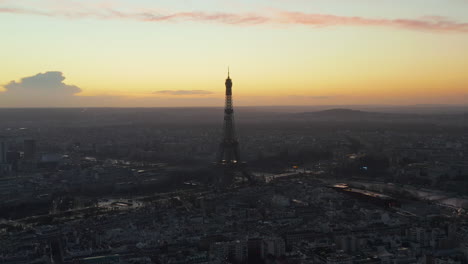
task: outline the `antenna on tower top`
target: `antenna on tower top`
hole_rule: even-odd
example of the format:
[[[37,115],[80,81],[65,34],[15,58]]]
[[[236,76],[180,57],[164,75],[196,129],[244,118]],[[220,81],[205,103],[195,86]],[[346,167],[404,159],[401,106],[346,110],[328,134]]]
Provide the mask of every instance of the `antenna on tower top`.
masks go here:
[[[228,65],[228,78],[230,78],[230,70]]]

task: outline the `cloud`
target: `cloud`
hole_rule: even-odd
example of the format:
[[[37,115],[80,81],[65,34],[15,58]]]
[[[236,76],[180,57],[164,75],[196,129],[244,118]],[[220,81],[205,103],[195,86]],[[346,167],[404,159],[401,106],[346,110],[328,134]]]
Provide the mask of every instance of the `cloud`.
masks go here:
[[[416,19],[379,19],[351,16],[341,16],[326,14],[322,14],[298,12],[294,12],[282,10],[274,10],[269,12],[253,13],[201,12],[203,11],[175,12],[147,10],[131,11],[122,11],[113,6],[98,5],[90,6],[83,6],[79,5],[72,9],[57,8],[44,8],[4,7],[0,6],[0,13],[22,14],[73,19],[92,18],[106,20],[128,20],[146,22],[182,22],[186,21],[209,22],[224,24],[237,25],[278,24],[302,25],[314,27],[351,26],[370,26],[389,27],[422,31],[468,33],[468,23],[464,23],[450,20],[446,18],[438,16],[429,16]]]
[[[35,75],[22,78],[18,81],[12,81],[0,87],[4,88],[4,92],[0,90],[0,106],[3,107],[101,107],[113,106],[124,107],[128,106],[150,107],[179,105],[196,105],[200,106],[205,105],[222,105],[223,101],[223,97],[216,98],[196,95],[206,95],[213,94],[213,92],[204,90],[163,90],[154,92],[155,95],[176,95],[173,97],[161,96],[134,97],[130,96],[108,95],[84,96],[80,93],[82,89],[74,85],[66,84],[64,74],[59,71],[49,71],[44,73],[40,73]]]
[[[81,90],[79,87],[72,85],[68,85],[63,82],[65,79],[62,72],[54,71],[48,71],[50,72],[40,73],[33,76],[27,77],[22,78],[19,82],[12,81],[4,86],[6,90],[5,94],[22,94],[26,93],[26,95],[40,95],[57,96],[55,95],[64,96],[69,96],[81,92]]]
[[[375,19],[359,17],[338,16],[325,14],[313,14],[298,12],[294,12],[280,11],[279,14],[278,20],[286,23],[308,25],[317,27],[338,26],[376,26],[402,28],[406,29],[427,31],[450,32],[468,33],[468,23],[459,23],[440,16],[428,16],[418,19]]]
[[[179,12],[165,15],[163,14],[156,14],[146,13],[140,14],[134,17],[135,18],[150,22],[167,21],[181,21],[185,20],[196,21],[208,21],[221,23],[226,24],[263,24],[269,22],[270,18],[259,15],[253,14],[242,14],[226,13],[218,12],[214,13],[198,12]]]
[[[174,95],[202,95],[213,94],[213,92],[204,90],[163,90],[159,91],[152,92],[154,93],[152,94],[157,94]]]
[[[25,77],[18,82],[12,81],[2,87],[6,90],[0,93],[0,99],[4,99],[2,101],[14,102],[20,105],[35,105],[33,106],[42,105],[67,104],[76,94],[81,92],[80,88],[74,85],[69,85],[64,83],[65,78],[62,72],[54,71],[48,71],[50,72],[40,73],[33,76]]]

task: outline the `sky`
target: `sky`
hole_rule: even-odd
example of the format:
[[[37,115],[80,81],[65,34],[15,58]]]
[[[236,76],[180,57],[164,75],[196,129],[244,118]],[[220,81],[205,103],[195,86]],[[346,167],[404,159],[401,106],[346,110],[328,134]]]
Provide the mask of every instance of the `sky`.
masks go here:
[[[359,105],[468,104],[468,0],[8,0],[0,0],[0,107],[155,107],[222,106],[224,102],[224,80],[230,67],[235,104],[248,106],[277,105]]]

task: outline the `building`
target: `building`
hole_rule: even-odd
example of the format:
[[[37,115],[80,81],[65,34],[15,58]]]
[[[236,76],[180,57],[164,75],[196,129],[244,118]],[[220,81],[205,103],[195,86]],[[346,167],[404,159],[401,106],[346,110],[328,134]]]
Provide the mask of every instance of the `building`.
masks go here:
[[[8,144],[5,138],[0,138],[0,176],[8,176],[11,172],[12,169],[11,164],[8,163],[8,159],[7,155],[8,149]]]
[[[36,159],[36,141],[33,139],[27,139],[25,140],[24,141],[24,155],[23,157],[25,160],[32,161]]]
[[[246,261],[248,257],[248,246],[246,241],[236,240],[235,241],[223,242],[217,242],[211,245],[210,249],[209,254],[211,260],[228,260],[234,263],[242,263]]]
[[[333,264],[352,264],[353,262],[353,257],[343,252],[339,251],[335,251],[334,249],[326,247],[323,247],[319,248],[313,249],[314,263]]]
[[[4,138],[0,138],[0,164],[3,164],[7,163],[7,152],[8,148],[7,147],[7,143],[5,139]]]
[[[271,238],[267,238],[263,239],[263,254],[264,256],[271,255],[277,257],[283,256],[284,255],[286,250],[285,243],[283,239],[278,237],[273,237]]]

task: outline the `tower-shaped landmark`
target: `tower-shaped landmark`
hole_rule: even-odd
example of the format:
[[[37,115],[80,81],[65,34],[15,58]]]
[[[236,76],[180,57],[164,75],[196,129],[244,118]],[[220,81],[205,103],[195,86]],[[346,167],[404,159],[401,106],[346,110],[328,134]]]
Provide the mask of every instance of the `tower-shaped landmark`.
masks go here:
[[[225,82],[226,91],[225,96],[224,122],[223,123],[223,135],[220,143],[216,161],[217,165],[223,167],[225,178],[221,181],[232,181],[236,176],[238,174],[252,182],[253,179],[247,171],[245,162],[241,162],[239,147],[239,143],[236,135],[234,117],[232,90],[232,81],[229,74],[229,69],[228,71],[228,76]]]
[[[235,130],[234,115],[232,93],[232,80],[230,79],[229,70],[228,71],[228,76],[225,82],[226,89],[225,98],[224,120],[223,129],[223,137],[219,147],[217,158],[217,163],[221,165],[232,166],[238,166],[241,162],[240,158],[239,145],[236,135]]]

